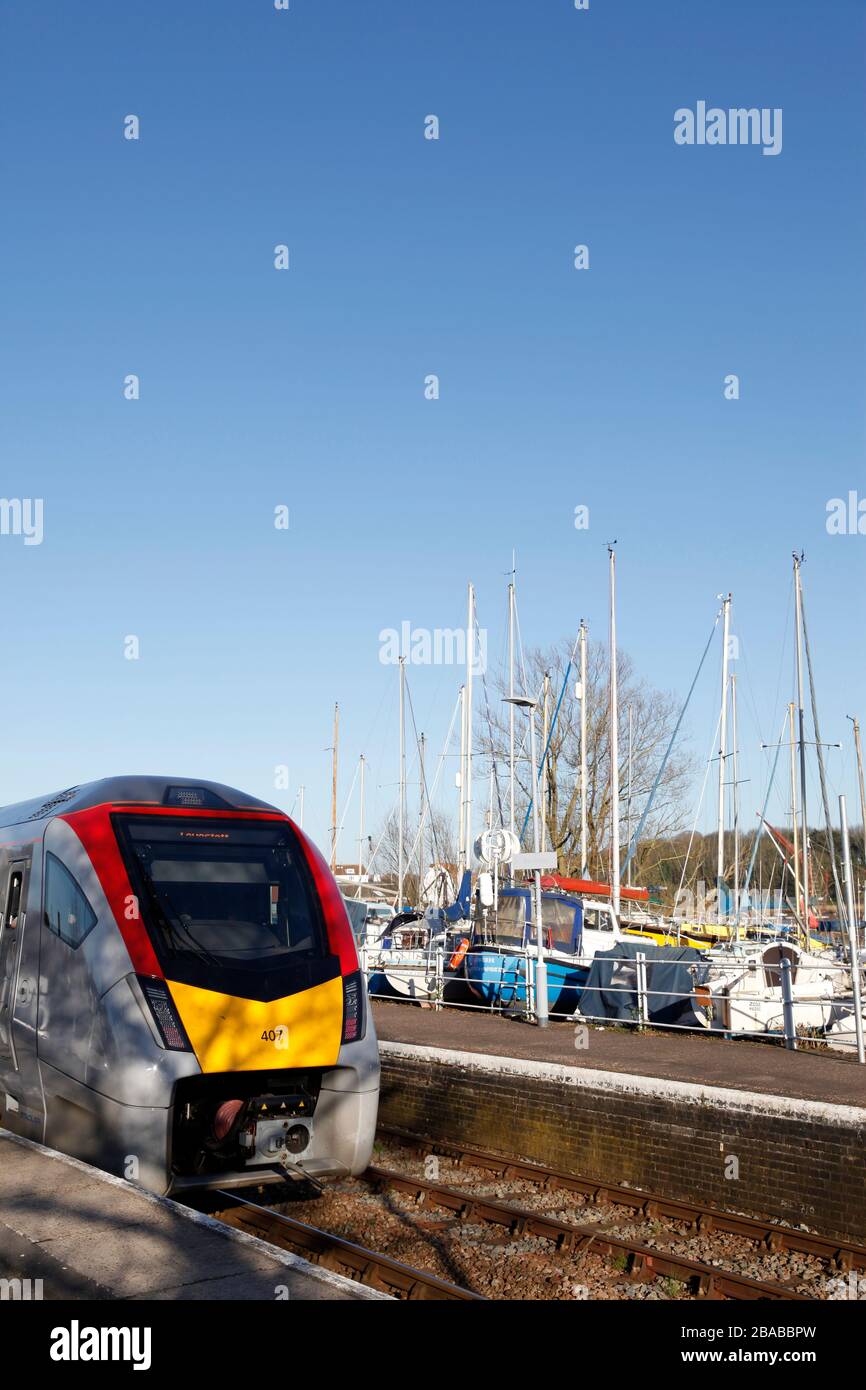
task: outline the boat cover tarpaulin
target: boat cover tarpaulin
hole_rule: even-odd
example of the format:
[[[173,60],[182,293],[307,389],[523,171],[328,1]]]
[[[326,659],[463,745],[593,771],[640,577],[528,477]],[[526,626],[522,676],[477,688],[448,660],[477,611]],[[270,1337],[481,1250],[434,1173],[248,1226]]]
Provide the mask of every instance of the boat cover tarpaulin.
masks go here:
[[[690,997],[697,985],[706,982],[710,968],[702,952],[692,947],[661,946],[651,942],[620,941],[610,950],[596,953],[579,1004],[579,1013],[586,1017],[636,1020],[639,1016],[636,957],[641,954],[645,957],[648,1017],[650,1021],[672,1024],[691,1022],[694,1016],[695,1002]]]
[[[612,898],[612,890],[609,883],[587,879],[565,877],[557,873],[542,876],[542,888],[557,889],[582,896]],[[622,885],[620,889],[621,900],[648,901],[651,893],[648,888]]]

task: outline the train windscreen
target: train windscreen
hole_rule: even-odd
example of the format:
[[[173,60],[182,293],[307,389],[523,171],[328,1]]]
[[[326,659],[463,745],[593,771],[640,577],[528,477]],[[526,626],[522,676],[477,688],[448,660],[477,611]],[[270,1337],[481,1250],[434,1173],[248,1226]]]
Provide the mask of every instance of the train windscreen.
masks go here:
[[[290,826],[282,822],[122,816],[115,820],[134,888],[140,896],[141,910],[163,965],[177,978],[177,967],[205,967],[207,972],[277,972],[324,958],[329,950],[302,851]]]

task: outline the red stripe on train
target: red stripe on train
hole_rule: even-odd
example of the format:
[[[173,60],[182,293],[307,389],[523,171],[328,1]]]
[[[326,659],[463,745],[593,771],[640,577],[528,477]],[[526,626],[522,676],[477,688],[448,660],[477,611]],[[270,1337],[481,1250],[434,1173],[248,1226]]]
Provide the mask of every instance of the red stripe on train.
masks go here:
[[[101,805],[58,817],[70,825],[77,835],[89,857],[128,950],[135,973],[163,978],[163,973],[138,909],[138,904],[121,857],[110,816],[113,806]],[[133,909],[136,915],[131,919],[126,914]]]

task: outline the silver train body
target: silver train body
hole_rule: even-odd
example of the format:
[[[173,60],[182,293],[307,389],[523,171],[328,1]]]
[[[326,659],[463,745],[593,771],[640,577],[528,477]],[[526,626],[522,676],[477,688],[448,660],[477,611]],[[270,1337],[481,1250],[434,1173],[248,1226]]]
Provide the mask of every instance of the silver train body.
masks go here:
[[[164,1194],[200,1186],[254,1184],[281,1173],[322,1177],[362,1172],[370,1158],[377,1115],[379,1075],[378,1049],[352,933],[336,884],[316,848],[282,812],[227,786],[168,778],[110,778],[0,810],[0,1125]]]

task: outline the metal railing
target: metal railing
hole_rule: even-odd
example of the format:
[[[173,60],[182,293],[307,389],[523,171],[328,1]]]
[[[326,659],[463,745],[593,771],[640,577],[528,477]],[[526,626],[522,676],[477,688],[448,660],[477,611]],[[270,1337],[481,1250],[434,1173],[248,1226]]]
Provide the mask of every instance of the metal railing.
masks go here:
[[[605,996],[629,996],[628,1015],[586,1012],[579,1006],[587,981],[548,983],[551,1019],[578,1024],[595,1023],[656,1030],[706,1033],[776,1042],[791,1050],[819,1048],[822,1043],[834,1051],[857,1051],[864,1023],[856,1012],[849,968],[845,962],[830,960],[767,961],[758,952],[728,961],[713,956],[689,966],[694,988],[682,993],[650,988],[649,976],[656,959],[638,951],[635,957],[615,958],[613,979],[592,988]],[[474,982],[476,998],[472,1000],[473,982],[464,975],[446,968],[447,949],[440,943],[406,952],[405,962],[393,955],[382,961],[379,949],[358,948],[371,999],[425,1004],[437,1011],[445,1008],[534,1019],[536,1015],[536,954],[533,947],[502,952],[487,946],[487,957],[500,955],[501,973]],[[548,972],[558,965],[571,974],[588,975],[594,958],[579,957],[557,960],[547,957]],[[653,1002],[659,999],[692,1011],[693,1017],[677,1022],[658,1017]],[[825,986],[822,991],[812,979],[812,993],[803,989],[804,980],[811,972]],[[695,974],[709,964],[711,977],[704,983],[695,983]]]

